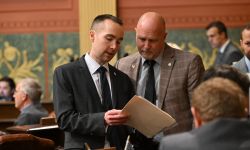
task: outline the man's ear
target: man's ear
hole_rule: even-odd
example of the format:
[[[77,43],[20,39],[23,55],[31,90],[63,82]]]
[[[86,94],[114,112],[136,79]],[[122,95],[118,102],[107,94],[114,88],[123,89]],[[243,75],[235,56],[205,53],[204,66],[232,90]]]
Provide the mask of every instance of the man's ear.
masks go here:
[[[11,92],[13,95],[15,93],[15,89],[12,89]]]
[[[23,93],[21,97],[23,99],[21,100],[25,100],[28,99],[28,95],[24,93]]]
[[[202,124],[202,120],[200,114],[196,108],[192,106],[191,109],[191,110],[193,117],[195,128],[199,128]]]
[[[90,30],[89,35],[91,42],[94,42],[95,38],[95,31],[94,30]]]
[[[244,45],[243,44],[243,40],[240,40],[240,43],[242,50]]]

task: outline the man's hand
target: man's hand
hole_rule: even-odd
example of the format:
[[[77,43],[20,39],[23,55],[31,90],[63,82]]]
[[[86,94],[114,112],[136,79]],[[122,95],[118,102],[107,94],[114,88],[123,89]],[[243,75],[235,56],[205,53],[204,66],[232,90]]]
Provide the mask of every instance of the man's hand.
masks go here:
[[[128,114],[122,113],[122,111],[120,110],[113,109],[108,111],[107,111],[104,116],[105,123],[108,125],[120,125],[124,124],[127,120],[129,116]]]

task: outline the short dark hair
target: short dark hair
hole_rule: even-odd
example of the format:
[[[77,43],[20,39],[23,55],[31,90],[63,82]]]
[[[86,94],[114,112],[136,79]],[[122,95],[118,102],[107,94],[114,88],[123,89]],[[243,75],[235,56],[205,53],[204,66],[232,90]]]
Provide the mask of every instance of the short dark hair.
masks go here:
[[[209,23],[206,28],[206,30],[208,30],[213,27],[216,27],[218,29],[219,33],[223,33],[224,32],[227,39],[228,37],[227,29],[224,23],[220,21],[214,21],[210,23]]]
[[[245,26],[242,31],[241,34],[241,41],[242,39],[242,34],[244,30],[250,30],[250,23],[246,25]]]
[[[124,25],[123,24],[122,20],[117,17],[110,14],[101,14],[103,15],[99,15],[95,17],[92,23],[91,28],[92,30],[95,25],[108,19],[111,20],[116,23],[120,25]]]
[[[231,66],[227,65],[221,65],[219,66],[211,67],[205,71],[202,78],[202,82],[207,80],[211,78],[218,77],[225,78],[230,80],[233,81],[238,84],[245,94],[247,97],[249,91],[250,81],[247,75],[242,73],[235,68]]]
[[[1,78],[0,81],[4,81],[8,83],[11,89],[11,90],[15,90],[15,83],[13,79],[9,77],[5,76]]]

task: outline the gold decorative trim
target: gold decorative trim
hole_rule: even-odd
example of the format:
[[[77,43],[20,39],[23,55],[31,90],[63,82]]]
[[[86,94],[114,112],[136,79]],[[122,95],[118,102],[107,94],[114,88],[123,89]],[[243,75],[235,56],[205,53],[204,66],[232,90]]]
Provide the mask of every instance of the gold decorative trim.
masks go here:
[[[165,17],[165,19],[169,28],[177,28],[181,27],[190,28],[194,27],[203,28],[210,22],[216,20],[220,20],[224,22],[226,22],[227,25],[233,27],[239,27],[249,22],[250,18],[250,15],[233,16],[231,15],[229,16],[190,16],[172,17]],[[123,18],[125,24],[125,28],[127,29],[131,29],[133,30],[138,20],[137,18]]]
[[[37,30],[37,28],[43,28],[43,30],[49,30],[46,28],[56,28],[60,27],[67,28],[78,28],[78,25],[79,23],[77,19],[75,20],[38,20],[20,21],[12,21],[0,22],[0,26],[1,30],[8,29],[12,29],[13,27],[16,31],[18,28],[23,29],[25,28]]]

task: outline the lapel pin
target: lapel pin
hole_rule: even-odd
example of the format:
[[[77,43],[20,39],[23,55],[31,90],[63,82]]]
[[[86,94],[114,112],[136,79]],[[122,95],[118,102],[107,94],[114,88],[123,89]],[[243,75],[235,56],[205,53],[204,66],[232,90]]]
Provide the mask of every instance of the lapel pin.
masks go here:
[[[131,67],[134,69],[135,67],[135,65],[133,63]]]
[[[171,63],[168,63],[169,68],[171,65]]]

